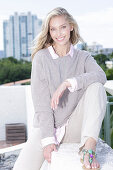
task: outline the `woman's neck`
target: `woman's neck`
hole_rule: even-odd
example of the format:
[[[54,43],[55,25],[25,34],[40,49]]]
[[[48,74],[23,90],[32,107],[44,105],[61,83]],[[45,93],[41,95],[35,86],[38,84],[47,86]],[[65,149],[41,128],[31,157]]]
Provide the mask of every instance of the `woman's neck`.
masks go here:
[[[71,43],[70,42],[64,45],[61,45],[53,44],[53,48],[56,54],[61,57],[65,56],[70,50]]]

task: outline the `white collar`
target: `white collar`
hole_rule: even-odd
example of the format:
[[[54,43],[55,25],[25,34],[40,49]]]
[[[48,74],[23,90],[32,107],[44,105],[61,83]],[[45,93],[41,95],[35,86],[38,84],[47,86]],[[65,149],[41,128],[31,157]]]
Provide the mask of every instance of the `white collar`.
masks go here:
[[[55,52],[52,46],[49,46],[48,49],[53,59],[56,59],[60,57],[55,53]],[[72,59],[74,51],[74,47],[71,43],[70,50],[66,55],[66,56],[69,55],[70,55]]]

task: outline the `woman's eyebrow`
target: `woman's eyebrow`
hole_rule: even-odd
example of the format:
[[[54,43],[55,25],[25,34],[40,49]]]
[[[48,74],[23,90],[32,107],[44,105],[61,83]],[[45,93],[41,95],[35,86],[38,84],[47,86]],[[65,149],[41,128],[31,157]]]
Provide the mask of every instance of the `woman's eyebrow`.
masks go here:
[[[60,26],[62,26],[68,24],[66,23],[65,23]]]
[[[61,24],[60,26],[66,25],[68,23],[63,23],[65,24]],[[54,26],[49,26],[52,28],[54,28]]]

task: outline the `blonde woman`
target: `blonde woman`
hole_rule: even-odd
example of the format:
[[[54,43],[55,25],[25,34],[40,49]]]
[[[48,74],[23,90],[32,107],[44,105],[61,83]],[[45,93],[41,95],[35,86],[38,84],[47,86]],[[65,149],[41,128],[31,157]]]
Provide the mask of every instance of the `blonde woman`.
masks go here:
[[[58,7],[49,12],[46,17],[43,24],[42,29],[39,36],[35,41],[34,49],[32,55],[32,64],[31,83],[32,97],[35,111],[34,122],[35,131],[31,137],[27,142],[24,149],[23,149],[18,158],[14,167],[14,170],[39,170],[45,158],[50,164],[51,160],[51,155],[52,151],[57,151],[58,147],[61,143],[80,143],[80,156],[83,163],[83,169],[91,169],[95,168],[97,170],[100,166],[98,162],[95,157],[96,144],[98,139],[101,124],[105,114],[106,104],[106,94],[103,85],[106,81],[106,77],[104,72],[99,66],[94,59],[88,52],[80,50],[74,48],[74,45],[83,40],[82,39],[79,33],[79,29],[77,24],[73,17],[67,12],[64,8]]]

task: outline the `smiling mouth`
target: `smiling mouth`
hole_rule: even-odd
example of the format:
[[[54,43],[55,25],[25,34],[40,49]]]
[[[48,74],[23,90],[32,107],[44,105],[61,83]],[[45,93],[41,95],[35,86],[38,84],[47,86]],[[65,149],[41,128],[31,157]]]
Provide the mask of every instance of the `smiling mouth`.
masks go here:
[[[59,41],[65,40],[64,39],[64,37],[60,37],[62,38],[55,38]]]

